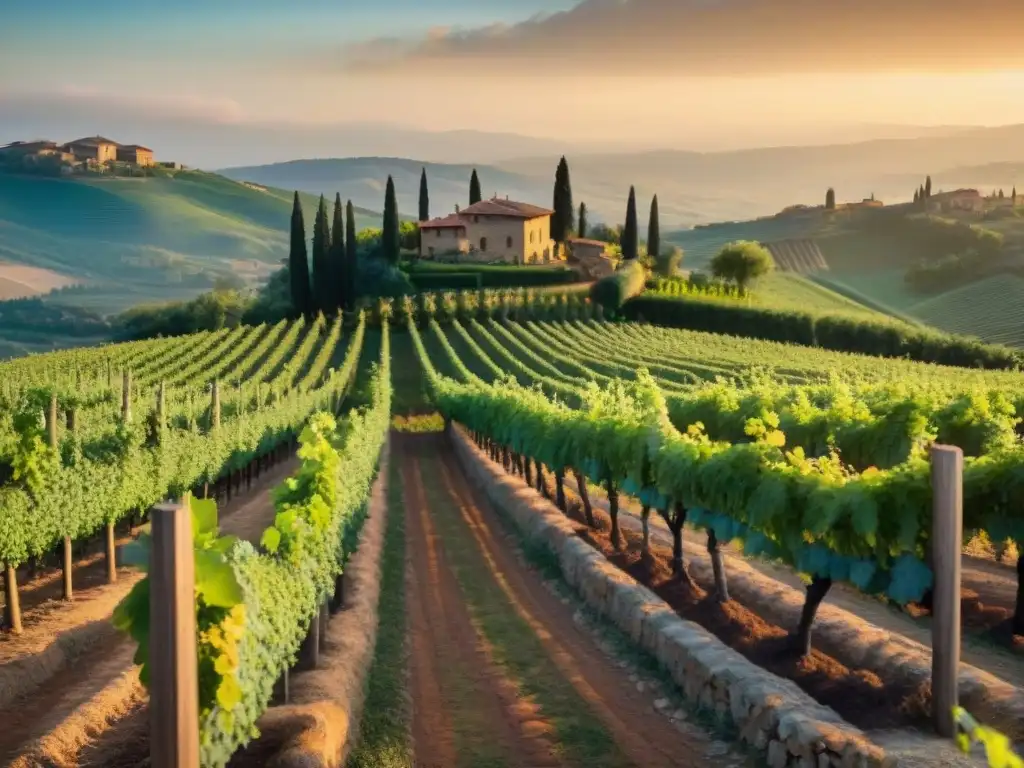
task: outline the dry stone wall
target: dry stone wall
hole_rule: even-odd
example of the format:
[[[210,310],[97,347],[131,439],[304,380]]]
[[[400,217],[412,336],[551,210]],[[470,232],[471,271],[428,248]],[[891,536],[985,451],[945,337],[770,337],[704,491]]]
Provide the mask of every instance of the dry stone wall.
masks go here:
[[[628,633],[638,645],[656,658],[689,699],[737,726],[740,740],[763,754],[771,768],[886,768],[897,765],[896,760],[828,707],[820,705],[789,680],[782,679],[752,663],[703,628],[678,616],[669,605],[621,570],[576,535],[575,526],[535,490],[507,474],[472,443],[462,428],[453,425],[449,431],[459,459],[471,481],[482,489],[494,506],[512,521],[528,541],[542,544],[558,557],[563,577],[593,609]]]

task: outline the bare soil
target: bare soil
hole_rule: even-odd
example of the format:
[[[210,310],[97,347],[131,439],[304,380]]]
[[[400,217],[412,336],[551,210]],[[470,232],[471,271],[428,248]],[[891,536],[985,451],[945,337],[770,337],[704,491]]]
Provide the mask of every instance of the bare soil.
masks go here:
[[[522,685],[485,635],[464,591],[467,579],[496,584],[501,604],[487,607],[515,613],[541,643],[545,664],[557,671],[557,679],[544,682],[577,698],[609,736],[626,765],[661,767],[735,764],[735,756],[729,760],[708,758],[707,750],[712,738],[703,732],[683,732],[654,710],[653,703],[600,649],[594,639],[577,626],[569,610],[516,555],[515,546],[492,507],[468,483],[443,435],[396,437],[393,448],[402,467],[409,538],[412,575],[408,589],[411,647],[412,727],[416,765],[468,766],[465,745],[466,724],[488,741],[497,764],[509,766],[568,765],[560,724],[535,698],[524,697]],[[458,574],[454,562],[467,563],[448,548],[470,547],[480,568]],[[438,528],[461,529],[458,537],[440,537]],[[431,493],[425,492],[425,483],[435,486]]]
[[[109,619],[113,608],[141,576],[134,570],[120,569],[117,583],[105,584],[106,564],[101,553],[75,564],[73,603],[62,602],[60,570],[44,572],[18,592],[25,602],[25,631],[21,636],[7,635],[0,637],[0,680],[18,693],[7,706],[0,707],[0,758],[12,759],[30,748],[47,760],[59,757],[61,765],[107,764],[102,758],[97,764],[97,747],[102,755],[114,747],[138,749],[137,732],[146,719],[146,698],[131,667],[135,644],[115,630]],[[270,467],[250,487],[219,503],[222,533],[257,542],[264,529],[273,521],[272,489],[296,469],[298,460],[293,456]],[[54,654],[53,647],[70,636],[70,649],[38,680],[33,661]],[[123,731],[134,734],[128,746]],[[58,685],[51,679],[61,672]],[[119,543],[129,542],[131,536],[124,536]]]
[[[817,701],[832,708],[849,722],[863,729],[917,726],[927,722],[930,691],[883,681],[873,671],[852,668],[815,648],[807,657],[799,658],[790,650],[787,630],[765,620],[735,600],[719,603],[697,583],[675,576],[671,570],[671,549],[652,536],[649,557],[642,554],[642,535],[631,526],[623,526],[620,513],[620,529],[624,543],[620,551],[612,546],[610,536],[610,515],[598,505],[592,506],[597,529],[588,529],[579,497],[567,489],[569,518],[578,524],[579,535],[621,569],[648,587],[675,609],[679,615],[702,626],[757,665],[781,677],[791,679]]]
[[[1009,637],[1009,620],[1004,617],[1012,616],[1016,585],[1015,567],[989,559],[964,554],[962,614],[965,628],[961,652],[963,662],[972,665],[1012,684],[1024,687],[1024,651],[1021,637]],[[854,614],[872,625],[905,638],[925,648],[931,648],[931,630],[924,618],[929,616],[929,612],[918,606],[908,606],[902,609],[859,591],[851,585],[835,583],[824,602]],[[805,586],[798,574],[787,566],[761,559],[745,557],[739,547],[730,544],[725,550],[727,561],[742,561],[764,576],[803,593]],[[640,507],[635,500],[620,494],[620,526],[638,530]],[[705,552],[707,540],[706,532],[687,528],[684,534],[688,557],[693,551]],[[666,546],[671,546],[671,535],[663,520],[652,511],[650,517],[651,537]],[[608,509],[603,490],[588,483],[593,510]],[[566,477],[566,491],[575,490],[574,480]],[[971,619],[972,613],[981,613],[980,619]],[[994,606],[999,606],[999,613],[993,615]]]

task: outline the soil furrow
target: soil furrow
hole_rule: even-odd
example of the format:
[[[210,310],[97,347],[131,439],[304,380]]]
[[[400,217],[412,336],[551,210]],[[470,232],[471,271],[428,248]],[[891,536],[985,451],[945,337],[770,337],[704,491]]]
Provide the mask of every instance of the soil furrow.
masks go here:
[[[510,717],[517,737],[501,758],[500,765],[691,766],[736,764],[736,755],[717,759],[708,753],[714,738],[695,727],[680,729],[655,710],[652,700],[598,646],[597,641],[578,626],[570,609],[546,587],[540,576],[524,565],[512,536],[506,533],[496,512],[470,487],[445,438],[428,436],[402,442],[405,489],[414,576],[409,595],[412,639],[413,727],[417,764],[469,765],[456,740],[446,738],[445,723],[457,732],[467,704],[455,695],[444,672],[430,666],[453,635],[466,633],[451,624],[464,621],[477,637],[475,653],[464,655],[457,663],[473,665],[481,685],[504,711],[490,710],[488,730],[496,743]],[[442,627],[435,617],[421,615],[433,608],[426,590],[451,590]],[[427,699],[423,681],[433,671],[433,697]],[[456,748],[454,759],[436,747]],[[443,706],[443,713],[427,712],[426,707]]]

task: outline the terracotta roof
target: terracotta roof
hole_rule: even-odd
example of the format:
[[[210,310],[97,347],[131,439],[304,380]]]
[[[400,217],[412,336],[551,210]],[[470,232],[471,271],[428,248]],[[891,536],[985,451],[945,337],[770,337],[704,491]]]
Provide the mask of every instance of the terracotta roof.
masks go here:
[[[607,248],[609,244],[607,242],[593,239],[581,238],[569,238],[568,242],[572,245],[578,244],[583,245],[599,246],[603,248]]]
[[[553,211],[530,204],[495,198],[487,200],[482,200],[462,210],[461,215],[501,216],[530,219],[545,216],[552,215]]]
[[[460,214],[453,213],[441,218],[437,218],[427,221],[419,223],[420,229],[447,228],[466,227],[466,222]]]
[[[121,146],[116,142],[101,136],[94,136],[80,139],[74,141],[68,142],[68,146],[72,145],[89,146],[97,146],[101,144],[110,144],[116,146]]]
[[[150,152],[153,152],[153,150],[147,147],[140,145],[120,145],[120,149],[131,150],[138,150]]]
[[[931,195],[931,199],[938,198],[965,197],[980,197],[980,192],[976,189],[959,189],[947,192],[938,192]]]

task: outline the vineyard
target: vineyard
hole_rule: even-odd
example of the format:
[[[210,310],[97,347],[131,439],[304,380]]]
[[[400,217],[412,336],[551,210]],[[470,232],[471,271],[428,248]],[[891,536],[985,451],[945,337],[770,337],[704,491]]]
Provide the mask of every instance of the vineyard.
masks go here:
[[[122,566],[151,564],[150,509],[171,498],[189,507],[194,529],[200,764],[223,767],[253,739],[314,634],[336,625],[343,574],[358,548],[388,426],[402,434],[391,482],[413,501],[394,509],[416,535],[407,543],[425,579],[437,569],[433,525],[455,543],[452,588],[470,603],[475,628],[528,685],[538,667],[502,645],[503,631],[535,635],[529,620],[516,630],[494,606],[511,597],[465,578],[470,572],[518,568],[468,521],[477,502],[458,477],[451,449],[431,435],[448,423],[458,424],[500,469],[548,498],[588,545],[756,667],[795,682],[802,692],[871,735],[888,718],[900,728],[922,727],[921,662],[895,649],[851,660],[849,644],[869,630],[843,629],[832,600],[855,622],[921,642],[934,590],[930,445],[955,445],[963,451],[963,540],[986,540],[1011,551],[1024,540],[1023,372],[961,368],[605,319],[581,291],[480,290],[384,301],[356,316],[292,321],[23,358],[0,367],[0,561],[4,566],[4,643],[0,645],[0,714],[21,707],[21,733],[0,737],[0,754],[27,766],[53,759],[45,738],[54,706],[44,691],[75,657],[97,664],[105,642],[123,642],[133,658],[116,672],[137,675],[114,726],[87,737],[128,765],[148,754],[148,741],[112,738],[149,715],[143,689],[151,683],[151,579]],[[1020,636],[1024,635],[1023,557],[1015,565],[986,564],[1013,592],[965,594],[965,662],[977,666],[984,695],[969,700],[989,722],[1019,738]],[[442,652],[444,631],[458,644],[471,624],[447,597],[437,617],[430,585],[415,587],[409,620],[439,646],[411,651],[413,667]],[[567,753],[622,755],[604,764],[634,765],[643,748],[565,737]],[[536,680],[538,694],[556,721],[580,707]],[[800,593],[794,612],[783,597],[766,602],[755,585]],[[40,652],[69,658],[32,675],[23,674]],[[50,635],[62,610],[61,628],[81,644],[71,654]],[[552,627],[559,622],[557,602],[534,608]],[[430,696],[432,682],[413,677],[413,695]],[[100,598],[116,608],[96,630]],[[435,745],[426,750],[444,762],[456,753]],[[562,680],[558,664],[542,677]],[[490,746],[472,743],[483,761]],[[965,566],[965,586],[979,574]],[[409,415],[437,410],[444,418]],[[639,715],[632,727],[652,727]]]

